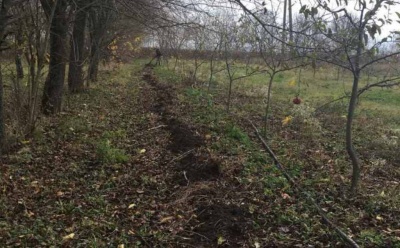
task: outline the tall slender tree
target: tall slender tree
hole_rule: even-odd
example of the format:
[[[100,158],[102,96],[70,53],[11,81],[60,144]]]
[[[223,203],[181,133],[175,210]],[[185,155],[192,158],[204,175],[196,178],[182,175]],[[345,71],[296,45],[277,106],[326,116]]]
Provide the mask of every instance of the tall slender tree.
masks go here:
[[[57,0],[53,1],[49,0],[41,0],[42,7],[47,17],[49,22],[51,22],[50,31],[50,54],[49,71],[45,82],[42,100],[42,112],[47,115],[56,113],[61,111],[63,90],[65,77],[66,61],[66,41],[68,28],[66,8],[67,10],[67,0]]]
[[[99,64],[101,56],[102,49],[108,45],[104,42],[107,31],[110,26],[116,18],[116,11],[115,6],[113,1],[107,0],[101,0],[96,2],[91,8],[89,12],[89,31],[91,43],[90,48],[89,66],[88,79],[91,81],[97,81],[97,77]]]
[[[0,57],[0,155],[1,155],[3,148],[5,136],[4,124],[3,103],[3,84],[1,66],[1,55]],[[0,19],[0,49],[3,42],[4,33],[5,31],[8,17],[7,17],[10,6],[12,1],[10,0],[3,0],[2,2],[1,0]],[[1,48],[0,50],[0,56],[1,54]]]
[[[283,15],[282,32],[282,48],[281,53],[284,54],[285,52],[286,33],[286,27],[287,11],[287,1],[289,0],[284,0],[284,8]]]
[[[87,16],[87,6],[86,1],[81,0],[76,2],[75,6],[76,12],[70,48],[70,56],[68,78],[68,84],[70,92],[75,93],[82,91],[84,87],[83,69],[84,59],[84,53],[83,53],[85,42],[85,31]]]
[[[289,29],[289,41],[292,45],[293,41],[293,22],[292,5],[292,0],[287,0],[288,2],[288,13]]]

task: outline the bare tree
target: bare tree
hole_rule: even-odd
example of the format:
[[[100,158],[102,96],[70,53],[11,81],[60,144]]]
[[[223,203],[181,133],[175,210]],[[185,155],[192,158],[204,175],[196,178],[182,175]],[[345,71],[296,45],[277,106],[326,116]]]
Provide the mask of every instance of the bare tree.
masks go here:
[[[353,166],[351,185],[351,192],[354,193],[359,185],[360,173],[361,169],[359,160],[353,144],[353,122],[358,99],[361,93],[373,87],[390,87],[396,85],[400,85],[400,74],[393,75],[365,86],[360,89],[360,79],[370,67],[400,53],[396,52],[382,56],[376,55],[376,48],[388,41],[388,37],[381,40],[375,40],[375,35],[380,32],[381,24],[388,21],[377,17],[377,12],[385,6],[387,7],[394,4],[394,2],[382,0],[379,0],[374,3],[368,3],[365,1],[359,1],[359,7],[354,15],[347,12],[346,7],[346,2],[342,8],[335,9],[331,9],[322,3],[317,1],[315,6],[310,8],[303,7],[303,13],[309,14],[315,23],[326,23],[318,27],[319,34],[332,46],[319,46],[313,49],[317,54],[318,59],[341,67],[349,71],[353,76],[352,89],[348,108],[346,128],[346,149]],[[335,25],[335,29],[333,30],[327,26],[328,20],[334,20]],[[324,11],[324,14],[317,15],[317,8]]]
[[[222,39],[221,44],[221,52],[228,78],[228,90],[226,110],[230,113],[232,95],[233,83],[236,81],[261,73],[260,68],[254,63],[252,63],[252,53],[256,47],[250,45],[252,37],[249,34],[248,29],[249,27],[246,22],[239,22],[234,20],[234,16],[233,14],[225,11],[224,15],[220,15],[220,22],[218,25],[217,30],[220,34]]]
[[[258,23],[250,16],[248,16],[248,25],[253,27],[247,29],[252,31],[251,32],[248,37],[254,37],[252,45],[258,48],[258,52],[265,66],[262,71],[267,75],[268,81],[267,93],[265,99],[264,127],[263,128],[264,135],[267,136],[268,123],[271,105],[271,96],[273,83],[276,76],[280,73],[307,65],[303,57],[296,54],[285,54],[279,53],[279,46],[282,44],[274,38],[274,35],[279,36],[279,30],[269,27],[268,32]],[[267,11],[262,14],[264,15],[259,15],[260,19],[267,23],[278,25],[278,12]]]

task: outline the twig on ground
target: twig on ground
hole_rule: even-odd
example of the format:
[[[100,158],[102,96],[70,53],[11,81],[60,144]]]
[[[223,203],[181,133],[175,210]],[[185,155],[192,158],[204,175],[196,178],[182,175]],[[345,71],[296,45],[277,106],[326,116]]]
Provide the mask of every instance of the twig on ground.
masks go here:
[[[190,182],[187,177],[186,172],[187,171],[183,171],[184,176],[187,182],[187,186],[189,186]]]
[[[147,131],[149,131],[161,128],[166,127],[168,126],[166,125],[161,125],[154,127],[147,129]]]
[[[192,149],[188,151],[187,151],[180,155],[172,159],[169,163],[171,163],[175,161],[180,160],[187,156],[195,150],[196,149]]]
[[[199,233],[193,231],[185,230],[183,231],[185,232],[197,235],[208,240],[210,240],[210,239],[203,235]]]

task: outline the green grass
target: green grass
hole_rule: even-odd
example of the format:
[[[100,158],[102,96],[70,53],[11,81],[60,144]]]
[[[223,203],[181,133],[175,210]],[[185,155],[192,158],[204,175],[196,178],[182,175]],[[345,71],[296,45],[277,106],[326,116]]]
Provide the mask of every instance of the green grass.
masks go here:
[[[129,161],[129,157],[124,149],[120,149],[115,147],[111,142],[109,139],[103,139],[95,143],[96,149],[96,153],[99,160],[100,161],[104,163],[112,164],[117,163],[123,163]]]
[[[337,70],[326,67],[313,71],[309,68],[303,69],[300,75],[301,82],[298,86],[299,71],[282,72],[276,76],[273,84],[271,114],[276,122],[268,133],[270,145],[288,172],[302,188],[319,200],[326,200],[335,211],[327,213],[333,219],[343,220],[340,226],[347,227],[359,222],[363,231],[354,231],[355,238],[361,244],[367,247],[377,247],[392,242],[396,245],[400,242],[386,233],[381,235],[375,228],[368,230],[368,221],[359,216],[376,211],[375,197],[379,198],[382,206],[386,207],[383,212],[397,211],[399,196],[394,196],[395,186],[384,186],[370,171],[378,171],[370,164],[378,157],[383,157],[387,166],[396,160],[394,155],[398,151],[399,145],[393,143],[389,146],[385,137],[400,136],[396,132],[400,127],[400,88],[378,89],[374,88],[363,94],[358,103],[353,130],[355,145],[363,166],[363,184],[360,196],[362,201],[369,203],[362,206],[354,206],[344,200],[343,193],[348,186],[351,167],[344,144],[346,116],[348,100],[344,99],[324,107],[316,114],[314,110],[326,103],[350,93],[353,77],[347,73],[337,78]],[[290,195],[294,194],[283,176],[268,159],[265,153],[258,152],[256,146],[249,139],[240,123],[235,123],[224,111],[224,100],[226,100],[228,79],[225,71],[214,75],[215,87],[206,95],[207,84],[185,89],[188,99],[182,98],[198,107],[192,114],[193,119],[214,129],[213,136],[220,136],[210,147],[215,151],[238,157],[245,155],[242,174],[238,179],[242,183],[248,185],[262,185],[264,197],[272,198],[284,192]],[[256,119],[262,117],[264,105],[262,100],[267,92],[268,77],[264,75],[257,75],[234,82],[233,98],[236,102],[232,106],[233,112]],[[306,217],[300,216],[305,210],[296,213],[285,208],[286,213],[278,212],[277,224],[291,223],[293,225],[309,222],[307,229],[303,235],[309,237],[323,231]],[[198,73],[198,78],[208,83],[208,64],[205,63]],[[281,126],[281,120],[290,115],[294,120],[287,126]],[[293,105],[292,100],[298,93],[303,103],[297,107]],[[180,68],[193,69],[190,60],[182,63]],[[211,98],[215,104],[211,107],[204,108],[207,98]],[[239,94],[248,96],[253,102],[241,101]],[[398,175],[398,171],[393,163],[390,169],[393,175]],[[394,227],[394,221],[385,219],[387,225]],[[387,197],[378,197],[382,190],[386,191]],[[365,86],[367,79],[361,79],[361,87]],[[370,78],[371,82],[378,78]],[[372,190],[377,187],[381,190]],[[296,84],[291,84],[294,79]],[[285,234],[280,238],[285,239]],[[174,73],[180,73],[179,69]]]
[[[272,89],[272,101],[279,103],[291,103],[291,101],[298,93],[303,102],[309,103],[311,107],[317,108],[328,102],[351,93],[353,76],[348,72],[341,71],[338,78],[338,72],[336,68],[329,66],[317,68],[315,72],[310,68],[304,68],[300,70],[293,70],[280,73],[275,76]],[[357,113],[368,112],[376,118],[383,118],[387,121],[387,125],[397,129],[400,124],[400,87],[390,88],[391,89],[372,88],[361,96],[359,105],[357,109]],[[267,92],[267,86],[269,79],[268,74],[258,74],[234,82],[233,86],[236,91],[247,94],[254,92],[259,96],[265,96]],[[219,89],[227,88],[228,78],[226,71],[221,71],[213,76],[213,81],[218,83]],[[209,78],[209,63],[207,61],[199,68],[197,76],[199,79],[207,83]],[[180,65],[176,72],[181,74],[183,70],[189,71],[193,69],[193,61],[187,60],[182,60]],[[368,80],[365,74],[360,83],[360,88],[366,85],[367,81],[371,83],[381,77],[371,77]],[[224,68],[224,62],[216,62],[216,70]],[[238,69],[236,76],[245,74],[245,69]],[[343,110],[346,111],[347,99],[343,99],[344,106]],[[159,68],[159,70],[166,74],[163,69]],[[294,80],[296,84],[290,84]],[[254,69],[259,65],[254,65]]]
[[[154,69],[155,72],[158,76],[161,81],[173,83],[179,83],[182,79],[179,75],[174,72],[163,66],[156,66]]]

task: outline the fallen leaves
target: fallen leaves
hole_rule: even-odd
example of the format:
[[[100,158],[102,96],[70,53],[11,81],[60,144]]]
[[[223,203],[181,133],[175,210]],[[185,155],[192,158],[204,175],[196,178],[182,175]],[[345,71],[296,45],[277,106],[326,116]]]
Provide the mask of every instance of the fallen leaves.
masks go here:
[[[172,216],[167,216],[169,217],[165,217],[160,220],[161,225],[162,224],[170,221],[174,219],[174,217]]]
[[[286,193],[281,193],[282,198],[285,199],[290,199],[291,198],[290,195],[289,195]]]
[[[289,116],[285,117],[282,121],[282,125],[285,126],[291,123],[293,118],[292,116]]]
[[[65,241],[73,239],[75,237],[75,233],[71,233],[67,235],[62,238],[63,241]]]
[[[26,209],[25,214],[28,218],[31,218],[36,215],[31,211],[27,210]]]
[[[278,230],[281,232],[285,233],[289,233],[290,231],[291,230],[287,227],[278,227]]]
[[[218,245],[221,245],[225,243],[226,241],[226,239],[224,237],[220,236],[219,235],[217,242]]]

